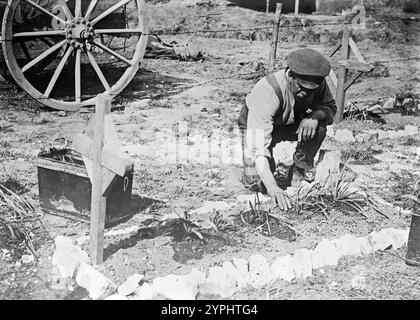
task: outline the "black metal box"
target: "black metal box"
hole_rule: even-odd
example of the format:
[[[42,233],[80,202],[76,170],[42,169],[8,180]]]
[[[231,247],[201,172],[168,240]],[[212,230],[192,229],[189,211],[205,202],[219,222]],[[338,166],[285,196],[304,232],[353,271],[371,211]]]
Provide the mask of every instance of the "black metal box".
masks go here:
[[[39,193],[40,205],[44,212],[86,222],[90,221],[91,199],[92,185],[82,158],[79,154],[70,149],[60,150],[61,151],[53,150],[38,155],[37,162]],[[132,191],[133,173],[134,167],[123,177],[117,176],[107,195],[105,225],[109,227],[131,216],[130,203]]]

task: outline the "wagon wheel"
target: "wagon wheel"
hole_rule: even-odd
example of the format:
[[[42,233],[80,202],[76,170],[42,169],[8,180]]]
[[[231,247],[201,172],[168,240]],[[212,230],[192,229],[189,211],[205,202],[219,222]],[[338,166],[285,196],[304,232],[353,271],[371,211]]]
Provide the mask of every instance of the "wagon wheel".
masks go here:
[[[56,109],[70,111],[78,110],[80,107],[94,105],[98,94],[105,93],[114,96],[121,92],[134,77],[143,58],[147,43],[148,25],[146,21],[144,0],[117,0],[107,1],[107,8],[97,0],[55,0],[56,5],[51,7],[40,6],[38,0],[9,0],[2,23],[3,54],[9,70],[15,81],[31,96],[46,105]]]

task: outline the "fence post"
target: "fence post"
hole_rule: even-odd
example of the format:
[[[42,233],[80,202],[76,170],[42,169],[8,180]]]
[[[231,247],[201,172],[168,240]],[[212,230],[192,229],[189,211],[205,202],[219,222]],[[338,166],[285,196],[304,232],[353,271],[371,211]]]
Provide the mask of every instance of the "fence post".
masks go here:
[[[347,79],[348,73],[348,69],[344,66],[339,66],[336,97],[337,111],[335,117],[335,122],[342,122],[343,118],[345,99],[345,86]],[[346,26],[343,30],[342,47],[341,45],[342,59],[344,60],[348,60],[350,56],[349,40],[351,32]]]
[[[102,183],[102,150],[104,142],[105,122],[105,115],[111,111],[111,99],[109,96],[100,94],[97,97],[95,117],[95,131],[93,141],[93,168],[92,183],[91,206],[90,239],[90,257],[92,265],[97,265],[103,263],[104,231],[105,225],[106,203],[106,197],[103,196]]]
[[[281,19],[282,3],[277,3],[276,6],[275,20],[274,24],[273,33],[273,38],[271,43],[271,47],[269,59],[269,72],[271,73],[274,71],[276,55],[277,52],[278,40],[280,23]]]
[[[299,8],[300,0],[295,0],[295,10],[294,14],[296,17],[299,13]]]
[[[271,0],[266,0],[266,13],[268,14],[269,13],[270,1]]]

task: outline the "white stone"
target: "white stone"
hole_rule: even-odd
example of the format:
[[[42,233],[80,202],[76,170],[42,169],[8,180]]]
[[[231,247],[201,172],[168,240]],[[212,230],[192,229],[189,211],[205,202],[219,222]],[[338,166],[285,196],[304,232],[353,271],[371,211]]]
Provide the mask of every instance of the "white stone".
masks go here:
[[[387,110],[392,109],[394,108],[395,102],[395,98],[391,98],[387,100],[382,107],[382,108]]]
[[[329,137],[334,138],[335,134],[333,125],[329,125],[331,126],[327,126],[327,130],[326,135]]]
[[[35,258],[33,255],[22,255],[21,260],[21,261],[23,264],[27,264],[33,262]]]
[[[339,260],[339,256],[335,245],[328,240],[323,238],[312,252],[312,259],[313,269],[317,269],[321,268],[325,266],[336,266]]]
[[[340,129],[342,130],[337,130],[334,137],[336,141],[343,143],[352,143],[356,142],[356,140],[353,135],[352,131],[351,131],[347,129]]]
[[[419,129],[418,126],[411,125],[407,125],[404,130],[407,135],[414,135],[419,133]]]
[[[247,283],[250,283],[252,281],[251,276],[249,272],[249,264],[247,260],[240,258],[233,258],[233,260],[232,260],[234,265],[242,275],[245,279]]]
[[[393,249],[397,249],[402,247],[407,244],[408,239],[405,230],[399,230],[392,228],[388,228],[381,230],[379,233],[388,238],[388,236],[391,241],[392,247]]]
[[[82,263],[78,269],[76,279],[77,284],[81,287],[85,288],[89,293],[90,297],[95,300],[103,299],[108,296],[112,294],[117,290],[117,286],[109,279],[100,272],[88,264]]]
[[[55,245],[56,247],[52,259],[52,264],[57,267],[61,277],[65,278],[69,277],[73,277],[75,271],[78,266],[83,263],[89,264],[89,258],[87,253],[83,251],[80,247],[74,245],[71,239],[63,236],[58,236],[55,240]]]
[[[234,266],[232,262],[228,261],[227,261],[223,263],[223,267],[228,274],[229,277],[234,278],[236,279],[238,288],[241,289],[247,286],[249,282],[247,278]]]
[[[351,280],[351,286],[355,289],[361,290],[365,290],[366,288],[366,268],[360,265],[352,268],[351,271],[353,275],[352,279]]]
[[[276,258],[276,259],[270,267],[273,278],[278,279],[278,278],[289,282],[293,280],[295,276],[294,270],[292,266],[292,259],[291,255],[285,255],[287,256],[283,256]]]
[[[160,295],[168,299],[173,300],[195,300],[198,292],[198,285],[192,282],[185,276],[168,275],[164,277],[158,277],[154,279],[152,285],[152,289],[156,295]]]
[[[151,300],[154,298],[155,294],[155,293],[152,288],[152,286],[148,283],[143,283],[143,285],[135,290],[133,298],[136,300]]]
[[[326,186],[331,185],[336,181],[340,174],[341,151],[331,151],[325,153],[323,160],[317,165],[315,177],[315,181],[321,184]]]
[[[220,296],[222,298],[228,298],[235,294],[237,286],[237,282],[236,279],[230,276],[223,267],[212,267],[208,270],[208,274],[206,279],[204,283],[199,286],[199,291],[201,295],[207,294]]]
[[[312,251],[305,249],[298,249],[295,253],[292,258],[292,265],[296,278],[302,278],[311,277],[312,275]]]
[[[360,242],[358,241],[357,240],[355,236],[346,234],[338,239],[335,239],[331,241],[333,245],[335,245],[337,252],[338,256],[341,257],[351,255],[359,256],[362,254],[361,251]]]
[[[371,244],[374,250],[375,251],[380,250],[384,250],[392,245],[392,240],[388,232],[382,232],[372,231],[367,237],[367,239]]]
[[[374,252],[374,248],[371,242],[368,241],[367,237],[358,237],[360,238],[356,238],[356,240],[359,244],[361,252],[362,255],[366,255],[370,254]]]
[[[105,300],[128,300],[128,298],[126,296],[118,294],[113,294],[115,295],[112,295],[104,299]]]
[[[266,284],[272,280],[273,276],[270,269],[270,266],[265,257],[260,254],[255,254],[250,257],[249,262],[249,273],[252,279],[252,285],[257,286],[261,286]]]
[[[123,284],[122,283],[118,289],[118,292],[120,295],[127,296],[135,292],[135,291],[139,286],[144,277],[144,275],[136,274],[129,276],[126,281]]]

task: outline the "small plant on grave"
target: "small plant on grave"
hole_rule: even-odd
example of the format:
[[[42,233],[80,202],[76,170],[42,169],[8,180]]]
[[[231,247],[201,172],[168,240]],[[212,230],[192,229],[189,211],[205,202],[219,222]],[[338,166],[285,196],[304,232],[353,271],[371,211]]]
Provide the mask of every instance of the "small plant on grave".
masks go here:
[[[249,200],[249,205],[250,209],[246,210],[242,210],[240,213],[240,217],[243,225],[246,227],[252,228],[260,232],[266,232],[267,236],[272,236],[273,234],[271,227],[273,223],[277,223],[277,225],[293,232],[294,240],[299,233],[293,228],[293,224],[285,218],[277,214],[273,214],[272,209],[264,210],[261,203],[259,199],[258,192],[255,192],[254,204]]]
[[[322,213],[328,221],[329,217],[328,206],[325,199],[327,194],[322,188],[321,183],[314,183],[308,188],[304,186],[299,187],[294,202],[293,211],[297,214],[317,214]]]
[[[165,236],[169,235],[173,236],[176,241],[181,241],[191,239],[196,239],[200,240],[205,243],[206,242],[205,237],[203,232],[204,228],[197,223],[198,222],[193,221],[193,217],[190,216],[186,211],[181,215],[175,212],[178,218],[167,219],[159,223],[156,228],[156,234],[161,236]]]
[[[209,219],[209,224],[214,228],[216,232],[232,232],[236,231],[236,227],[226,220],[220,212],[216,210],[213,210],[213,212]]]
[[[380,124],[384,124],[387,122],[380,116],[385,113],[379,105],[359,107],[355,103],[350,103],[349,107],[344,112],[343,116],[345,119],[352,120],[365,121],[370,120]]]
[[[6,240],[15,244],[23,244],[29,252],[36,256],[32,239],[33,235],[31,231],[33,226],[29,228],[28,225],[39,221],[40,217],[35,211],[34,206],[24,197],[7,188],[2,184],[0,184],[0,231],[4,230],[6,235]]]

